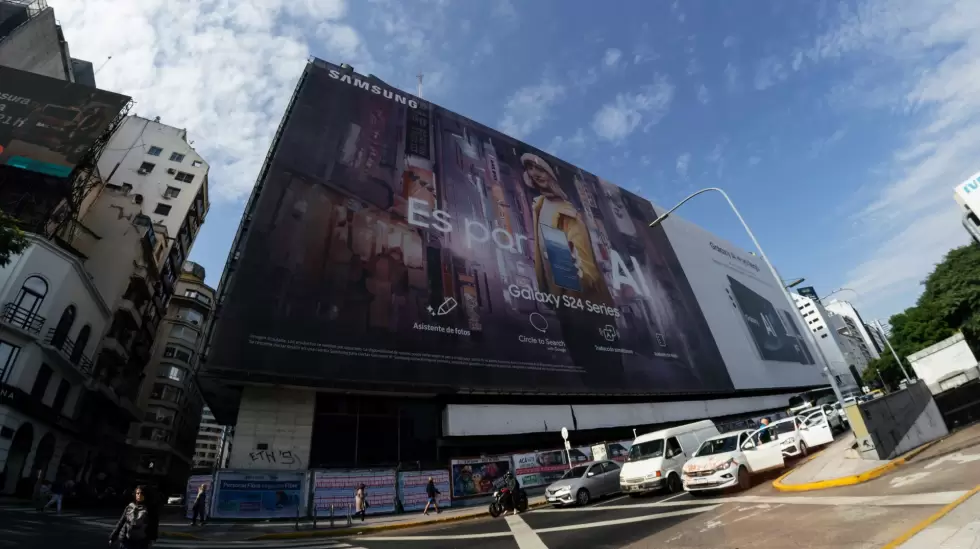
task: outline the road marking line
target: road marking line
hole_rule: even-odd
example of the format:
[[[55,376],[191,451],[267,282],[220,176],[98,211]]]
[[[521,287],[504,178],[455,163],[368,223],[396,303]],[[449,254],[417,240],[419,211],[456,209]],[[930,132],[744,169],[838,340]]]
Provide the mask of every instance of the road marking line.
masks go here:
[[[508,515],[505,518],[513,534],[519,549],[548,549],[544,543],[534,530],[519,516],[515,515]]]
[[[698,506],[728,503],[758,503],[806,505],[856,506],[860,505],[875,506],[945,505],[960,498],[966,491],[941,492],[883,496],[833,496],[829,497],[813,496],[745,496],[666,502],[657,502],[629,505],[615,505],[603,507],[599,510],[620,510],[684,506]],[[536,513],[575,512],[590,512],[592,508],[537,509]]]
[[[613,498],[612,498],[603,502],[599,502],[591,506],[592,507],[596,507],[622,499],[626,497],[628,497],[624,495]]]
[[[363,541],[430,541],[453,540],[479,539],[501,537],[513,537],[513,532],[500,532],[473,534],[451,535],[446,535],[438,536],[434,535],[412,536],[374,536],[364,537]]]
[[[672,500],[688,494],[686,492],[682,492],[660,500],[656,503],[660,503]]]
[[[316,540],[289,540],[288,544],[281,541],[274,543],[266,543],[247,541],[208,541],[204,542],[181,540],[158,540],[153,547],[166,547],[184,549],[228,549],[241,547],[251,549],[341,549],[357,549],[347,543],[322,539]]]
[[[566,525],[535,530],[538,534],[544,533],[559,532],[592,528],[606,526],[620,525],[661,519],[702,513],[714,510],[720,506],[720,504],[705,507],[660,513],[638,517],[620,519],[616,519],[587,523]]]
[[[953,510],[958,506],[980,493],[980,484],[971,490],[964,493],[961,497],[950,503],[929,517],[920,522],[881,548],[883,549],[897,549],[911,539],[934,523],[938,521]]]

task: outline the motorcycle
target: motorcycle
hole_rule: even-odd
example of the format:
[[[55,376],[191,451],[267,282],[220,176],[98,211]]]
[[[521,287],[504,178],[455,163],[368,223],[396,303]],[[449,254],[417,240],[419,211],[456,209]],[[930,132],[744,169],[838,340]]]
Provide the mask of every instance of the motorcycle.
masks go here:
[[[495,518],[503,514],[506,510],[504,502],[508,500],[511,492],[509,488],[503,487],[494,492],[491,503],[489,505],[489,512],[491,516]],[[528,499],[524,490],[519,490],[518,494],[513,503],[516,507],[517,511],[522,513],[528,510]]]

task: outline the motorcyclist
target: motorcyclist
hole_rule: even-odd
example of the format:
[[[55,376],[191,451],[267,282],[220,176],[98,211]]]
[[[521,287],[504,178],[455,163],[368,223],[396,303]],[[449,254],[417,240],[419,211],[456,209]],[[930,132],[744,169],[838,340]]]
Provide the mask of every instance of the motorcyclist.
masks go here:
[[[518,513],[517,505],[521,492],[520,484],[512,472],[508,471],[504,476],[505,486],[509,489],[509,493],[506,496],[506,501],[503,502],[505,510],[509,509],[513,515]]]

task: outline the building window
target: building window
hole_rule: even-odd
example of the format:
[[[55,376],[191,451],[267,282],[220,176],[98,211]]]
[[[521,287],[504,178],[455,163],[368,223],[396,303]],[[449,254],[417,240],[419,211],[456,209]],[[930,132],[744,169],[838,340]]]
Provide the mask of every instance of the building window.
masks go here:
[[[82,357],[89,338],[91,334],[91,329],[90,325],[85,325],[80,330],[75,342],[70,358],[73,363],[77,364]]]
[[[187,326],[179,325],[172,328],[170,333],[170,337],[184,340],[190,343],[196,347],[197,339],[199,335],[197,331]]]
[[[192,163],[192,167],[201,167],[203,164],[204,163],[200,160],[194,160]]]
[[[147,174],[152,172],[155,167],[155,164],[148,162],[143,162],[139,168],[138,172],[142,174]]]
[[[42,364],[38,372],[31,390],[31,396],[42,400],[52,376],[53,372],[51,368],[45,364]]]
[[[164,204],[157,204],[157,205],[154,211],[155,214],[164,215],[168,215],[171,210],[171,206]]]
[[[204,318],[203,314],[196,310],[184,308],[178,310],[177,319],[200,327],[204,323]]]
[[[58,412],[62,412],[71,387],[67,380],[61,380],[58,387],[55,398],[52,405],[52,409]]]
[[[177,404],[180,404],[182,399],[182,391],[179,389],[168,385],[157,383],[153,385],[150,398],[170,402]]]
[[[150,146],[148,152],[147,150],[147,154],[154,156],[160,156],[160,155],[163,151],[163,149],[159,147],[155,146]]]
[[[182,162],[185,157],[185,155],[175,152],[173,152],[170,157],[170,161],[176,162],[178,163]]]
[[[193,182],[195,176],[192,174],[178,171],[175,176],[175,180],[180,181],[185,183],[189,183]]]
[[[69,305],[63,312],[54,330],[50,343],[51,346],[59,350],[64,346],[67,341],[68,335],[73,325],[77,311],[75,305]]]
[[[4,320],[20,326],[28,330],[36,319],[36,314],[42,304],[48,290],[48,286],[46,281],[37,275],[26,278],[18,294],[15,304],[15,310],[5,314]]]
[[[0,340],[0,383],[5,383],[16,362],[20,351],[20,347],[8,343]]]
[[[184,369],[174,366],[165,366],[164,371],[165,377],[173,381],[179,382],[183,380],[185,375]]]
[[[168,186],[164,193],[164,198],[175,198],[180,194],[180,189],[175,187]]]
[[[187,290],[184,292],[184,296],[194,299],[206,305],[210,306],[212,302],[210,297],[194,290]]]
[[[176,346],[170,345],[165,348],[164,355],[165,358],[174,358],[189,363],[192,361],[193,353],[189,351],[180,348]]]
[[[819,337],[823,338],[827,338],[828,336],[828,334],[823,334]]]

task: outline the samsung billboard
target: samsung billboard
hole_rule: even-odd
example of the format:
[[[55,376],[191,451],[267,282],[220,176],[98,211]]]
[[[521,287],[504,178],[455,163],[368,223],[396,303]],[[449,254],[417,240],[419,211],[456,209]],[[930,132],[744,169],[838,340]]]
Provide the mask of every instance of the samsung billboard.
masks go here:
[[[728,314],[722,324],[713,323],[689,271],[668,236],[672,226],[648,228],[658,213],[648,201],[526,144],[368,77],[318,60],[308,65],[251,209],[233,270],[226,274],[222,309],[211,342],[209,368],[338,386],[371,385],[433,391],[535,392],[640,394],[729,392],[745,385],[729,372],[751,359],[761,368],[788,369],[793,374],[779,377],[792,387],[820,384],[820,375],[780,292],[742,279],[748,267],[739,264],[718,280],[749,315],[762,315],[778,334],[779,346]],[[716,342],[715,330],[735,330],[747,342],[754,336],[765,355],[727,356]],[[721,252],[695,244],[697,257],[715,257]],[[729,258],[749,256],[725,243]],[[751,269],[748,277],[764,281],[768,274]]]
[[[67,177],[130,99],[126,96],[6,67],[0,66],[0,164],[59,177]]]

